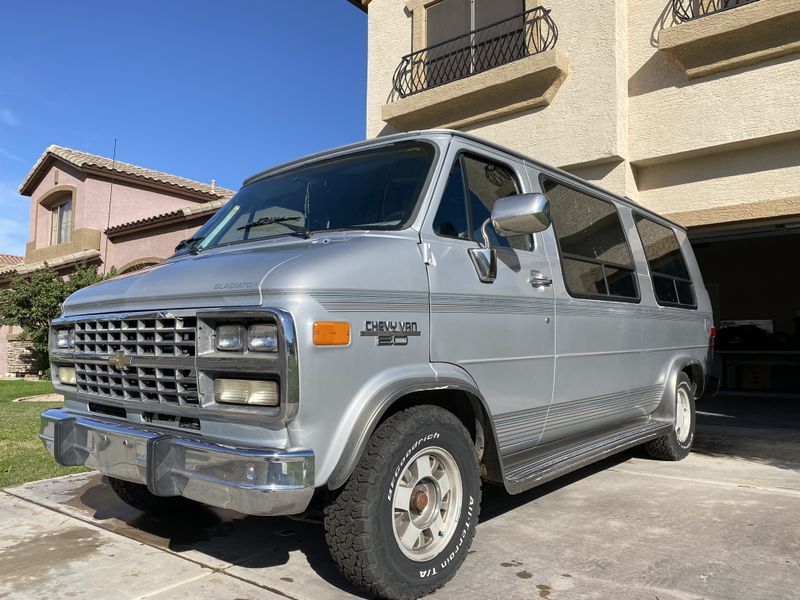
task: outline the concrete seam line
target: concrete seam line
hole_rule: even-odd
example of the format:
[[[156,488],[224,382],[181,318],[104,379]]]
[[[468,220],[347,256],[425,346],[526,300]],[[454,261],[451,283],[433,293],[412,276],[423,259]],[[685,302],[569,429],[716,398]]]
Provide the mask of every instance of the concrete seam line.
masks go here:
[[[209,573],[204,573],[180,582],[172,584],[160,589],[148,593],[144,595],[133,597],[137,600],[144,600],[163,593],[174,588],[197,581],[204,578],[212,576],[214,573],[213,571]]]
[[[228,572],[226,569],[239,565],[232,564],[228,567],[222,568],[216,568],[205,564],[197,560],[179,554],[167,548],[163,548],[147,542],[135,539],[117,531],[107,529],[102,527],[90,520],[84,517],[74,515],[60,509],[18,495],[6,489],[0,489],[1,492],[13,497],[75,520],[85,523],[106,532],[169,554],[191,563],[195,564],[205,569],[209,569],[212,573],[219,573],[237,579],[266,591],[276,594],[289,600],[300,600],[279,590],[271,587]]]
[[[608,471],[647,477],[651,477],[713,485],[746,490],[750,490],[767,493],[771,493],[784,494],[794,496],[800,496],[800,490],[795,490],[788,488],[778,488],[762,486],[739,484],[721,481],[704,479],[699,479],[669,475],[647,473],[616,468],[609,468]]]

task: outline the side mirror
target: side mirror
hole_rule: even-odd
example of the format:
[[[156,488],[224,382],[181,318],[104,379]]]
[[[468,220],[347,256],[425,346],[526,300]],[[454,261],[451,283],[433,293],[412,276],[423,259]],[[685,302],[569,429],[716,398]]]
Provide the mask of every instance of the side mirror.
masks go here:
[[[503,197],[496,201],[493,207],[491,218],[492,225],[497,234],[506,237],[518,235],[538,233],[547,229],[551,225],[549,202],[545,194],[533,193]]]

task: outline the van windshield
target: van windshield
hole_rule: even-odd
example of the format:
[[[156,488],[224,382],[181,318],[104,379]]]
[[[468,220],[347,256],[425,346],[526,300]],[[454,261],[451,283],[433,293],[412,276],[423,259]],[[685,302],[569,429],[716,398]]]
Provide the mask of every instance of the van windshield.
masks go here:
[[[178,253],[202,250],[217,246],[285,235],[309,236],[312,232],[344,229],[393,230],[404,228],[412,218],[433,162],[434,150],[430,144],[419,142],[402,142],[393,145],[355,153],[283,172],[258,180],[244,187],[198,232],[178,248]]]

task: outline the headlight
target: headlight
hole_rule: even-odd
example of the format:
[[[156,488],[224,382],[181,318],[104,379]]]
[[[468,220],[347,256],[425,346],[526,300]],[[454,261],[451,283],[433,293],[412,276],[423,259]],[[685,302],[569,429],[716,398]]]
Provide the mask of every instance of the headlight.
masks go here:
[[[247,346],[250,351],[265,352],[276,352],[278,349],[278,343],[277,326],[273,325],[258,324],[249,326],[247,333]]]
[[[56,348],[63,349],[74,348],[75,334],[73,329],[61,329],[56,331]]]
[[[221,379],[215,379],[215,397],[217,402],[251,405],[274,406],[279,405],[279,391],[278,384],[273,381],[243,380],[237,379]]]
[[[219,325],[216,330],[216,349],[222,351],[240,351],[243,347],[243,342],[242,327],[239,325]]]

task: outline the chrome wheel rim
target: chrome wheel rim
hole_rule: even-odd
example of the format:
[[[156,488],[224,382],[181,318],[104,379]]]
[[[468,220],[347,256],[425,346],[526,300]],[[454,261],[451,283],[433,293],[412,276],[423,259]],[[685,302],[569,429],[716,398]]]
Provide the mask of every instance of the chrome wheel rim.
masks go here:
[[[403,554],[412,560],[422,562],[432,559],[444,549],[453,537],[461,510],[462,496],[462,481],[460,471],[455,460],[450,453],[440,447],[430,447],[420,451],[409,460],[397,480],[392,498],[393,528],[395,539]]]
[[[678,441],[682,443],[688,439],[691,426],[691,414],[690,401],[688,393],[684,388],[678,388],[676,396],[677,400],[676,405],[675,430]]]

